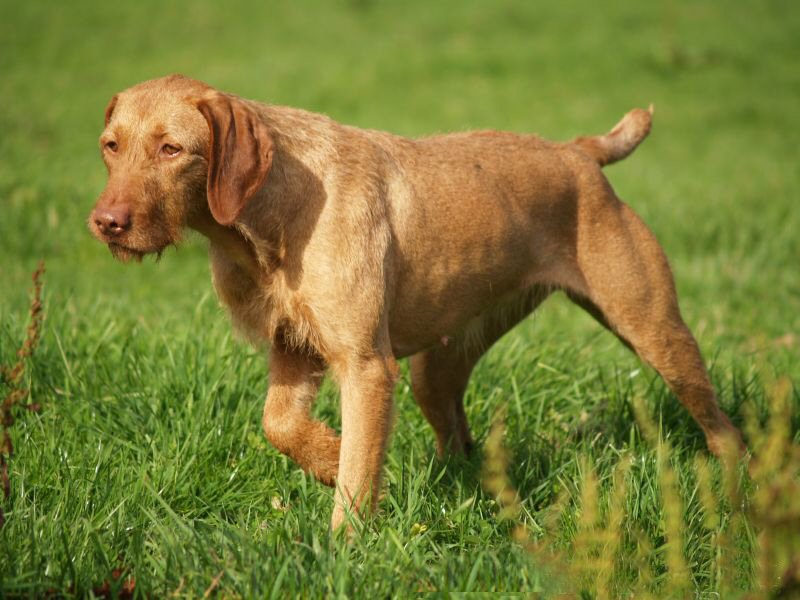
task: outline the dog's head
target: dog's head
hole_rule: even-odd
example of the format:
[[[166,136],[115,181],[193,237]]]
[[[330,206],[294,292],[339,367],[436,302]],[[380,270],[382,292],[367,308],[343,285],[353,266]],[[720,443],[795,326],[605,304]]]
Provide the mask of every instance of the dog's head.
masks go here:
[[[113,97],[106,110],[104,130],[100,137],[100,149],[109,174],[108,182],[89,218],[89,227],[97,239],[107,244],[118,260],[140,259],[147,253],[158,253],[179,241],[184,227],[194,219],[202,219],[209,214],[221,225],[232,225],[248,202],[264,183],[272,162],[273,144],[269,133],[253,105],[244,100],[218,92],[202,83],[178,75],[142,83]]]

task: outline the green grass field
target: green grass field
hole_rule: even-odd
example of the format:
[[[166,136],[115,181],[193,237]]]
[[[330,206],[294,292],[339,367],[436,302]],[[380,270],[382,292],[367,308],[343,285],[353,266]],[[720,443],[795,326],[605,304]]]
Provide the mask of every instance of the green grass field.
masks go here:
[[[40,412],[18,410],[11,432],[16,452],[10,462],[11,495],[2,505],[7,522],[0,532],[0,595],[89,594],[118,568],[136,580],[136,595],[200,597],[214,592],[227,597],[407,596],[418,591],[539,591],[546,596],[561,589],[558,578],[514,543],[491,495],[481,490],[481,450],[468,460],[436,461],[432,433],[415,405],[405,364],[395,395],[397,416],[385,471],[385,495],[378,515],[350,545],[332,538],[327,529],[333,496],[265,442],[259,426],[268,369],[263,355],[235,339],[211,288],[204,242],[197,237],[159,261],[124,267],[89,235],[84,222],[106,179],[97,146],[105,104],[116,91],[145,79],[178,71],[247,97],[320,111],[346,123],[412,135],[485,127],[537,133],[556,140],[608,130],[628,108],[656,104],[654,133],[632,157],[606,171],[617,191],[651,226],[671,259],[685,318],[698,337],[725,410],[740,424],[749,406],[766,417],[765,382],[783,374],[793,380],[791,433],[800,442],[800,234],[798,139],[800,124],[800,7],[790,1],[592,3],[339,1],[277,4],[253,1],[23,3],[0,0],[0,362],[10,365],[26,332],[29,276],[41,258],[47,264],[43,337],[25,378]],[[506,405],[512,481],[521,494],[523,519],[535,532],[558,495],[579,498],[583,456],[589,457],[603,483],[622,456],[633,456],[624,525],[629,547],[636,531],[654,548],[649,568],[657,591],[673,575],[665,569],[663,508],[659,500],[654,453],[635,424],[631,402],[639,396],[670,441],[683,502],[684,553],[697,597],[711,598],[725,579],[712,549],[726,525],[703,527],[692,464],[705,447],[699,430],[656,376],[579,310],[557,296],[495,347],[477,368],[467,394],[467,411],[479,446],[485,441],[496,409]],[[338,425],[338,391],[327,382],[316,410]],[[556,536],[567,549],[580,510],[571,502]],[[747,559],[731,565],[738,586],[751,587]],[[628,567],[615,584],[622,593],[642,574]],[[745,551],[755,535],[748,530],[733,542]]]

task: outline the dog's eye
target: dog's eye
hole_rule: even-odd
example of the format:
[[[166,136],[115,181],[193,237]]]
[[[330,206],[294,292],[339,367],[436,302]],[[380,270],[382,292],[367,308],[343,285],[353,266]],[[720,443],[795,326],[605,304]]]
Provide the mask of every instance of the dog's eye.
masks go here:
[[[115,153],[116,153],[118,149],[118,145],[115,141],[111,140],[106,142],[105,141],[104,148],[110,152]]]
[[[181,152],[181,147],[169,144],[164,144],[161,148],[161,153],[166,156],[171,157],[175,156]]]

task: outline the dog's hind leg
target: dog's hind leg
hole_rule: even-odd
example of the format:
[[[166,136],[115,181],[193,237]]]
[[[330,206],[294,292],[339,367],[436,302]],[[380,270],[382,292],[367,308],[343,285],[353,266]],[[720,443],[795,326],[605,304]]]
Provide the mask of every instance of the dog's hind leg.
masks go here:
[[[477,333],[474,340],[458,338],[449,341],[445,339],[441,344],[412,356],[410,360],[411,377],[414,396],[424,415],[434,430],[437,440],[437,453],[441,458],[448,452],[466,454],[470,453],[473,443],[464,409],[463,398],[472,370],[484,353],[510,329],[534,310],[549,295],[550,289],[537,287],[524,293],[522,301],[488,314],[475,326]]]
[[[593,205],[591,217],[580,221],[578,231],[577,268],[583,283],[570,289],[569,293],[572,298],[612,331],[657,371],[703,430],[710,450],[719,456],[730,441],[740,449],[744,448],[738,431],[719,407],[696,341],[681,317],[672,274],[665,255],[652,233],[629,207],[613,198],[601,206]]]
[[[267,439],[280,451],[288,456],[307,472],[323,483],[333,486],[338,472],[340,441],[334,430],[323,423],[311,418],[310,413],[325,371],[325,366],[320,359],[275,344],[270,351],[270,384],[264,408],[262,424]]]
[[[480,355],[476,356],[466,356],[463,349],[459,352],[457,348],[441,346],[413,355],[410,360],[411,377],[414,396],[424,415],[434,430],[437,440],[437,453],[441,458],[447,451],[466,454],[471,450],[473,444],[463,406],[463,397],[470,374]]]

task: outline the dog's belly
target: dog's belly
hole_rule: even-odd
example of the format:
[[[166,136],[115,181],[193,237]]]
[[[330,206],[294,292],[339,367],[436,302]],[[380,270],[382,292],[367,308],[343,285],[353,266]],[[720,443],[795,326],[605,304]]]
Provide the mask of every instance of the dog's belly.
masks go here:
[[[389,311],[389,331],[394,354],[398,357],[408,356],[431,346],[480,336],[481,323],[487,319],[509,321],[509,326],[524,316],[536,303],[532,301],[532,295],[539,297],[541,291],[562,287],[573,287],[571,279],[575,276],[573,246],[569,236],[539,236],[536,232],[538,227],[523,219],[510,227],[507,223],[483,227],[469,236],[463,228],[458,236],[441,235],[415,239],[415,253],[400,254]]]
[[[531,311],[533,304],[531,298],[538,293],[537,285],[531,287],[514,290],[472,311],[468,310],[463,312],[445,307],[441,313],[424,315],[411,324],[390,322],[390,336],[393,353],[398,358],[405,357],[435,346],[459,345],[472,347],[482,345],[486,336],[486,328],[494,323],[502,323],[507,325],[506,329],[510,328]]]
[[[423,264],[407,265],[398,270],[394,297],[391,303],[389,325],[391,342],[396,356],[408,355],[439,341],[458,336],[469,321],[476,318],[523,285],[528,269],[527,250],[520,244],[509,243],[504,250],[484,244],[465,249],[462,244],[448,252],[428,254]]]

